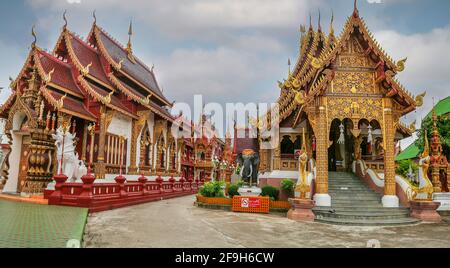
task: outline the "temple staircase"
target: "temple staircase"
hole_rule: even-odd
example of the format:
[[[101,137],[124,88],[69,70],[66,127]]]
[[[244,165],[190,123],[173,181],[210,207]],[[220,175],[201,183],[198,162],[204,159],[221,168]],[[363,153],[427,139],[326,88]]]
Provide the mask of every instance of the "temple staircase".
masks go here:
[[[407,208],[384,208],[381,202],[381,196],[372,190],[360,179],[353,174],[349,173],[333,172],[329,172],[329,191],[332,201],[332,207],[318,207],[313,210],[316,216],[316,221],[324,223],[339,225],[364,226],[389,226],[415,224],[421,221],[410,218],[410,210]]]

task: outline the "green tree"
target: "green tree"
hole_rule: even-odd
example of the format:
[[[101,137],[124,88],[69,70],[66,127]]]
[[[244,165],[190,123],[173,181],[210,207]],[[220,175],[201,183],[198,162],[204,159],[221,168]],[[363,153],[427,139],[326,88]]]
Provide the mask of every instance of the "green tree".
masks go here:
[[[437,121],[437,125],[438,131],[440,135],[440,139],[442,146],[444,155],[448,158],[450,158],[450,116],[438,116]],[[433,121],[432,116],[422,121],[422,125],[420,130],[416,133],[418,134],[418,138],[416,142],[416,146],[418,147],[420,152],[423,152],[424,144],[424,138],[423,140],[425,130],[427,130],[428,138],[431,146],[431,140],[433,133]]]

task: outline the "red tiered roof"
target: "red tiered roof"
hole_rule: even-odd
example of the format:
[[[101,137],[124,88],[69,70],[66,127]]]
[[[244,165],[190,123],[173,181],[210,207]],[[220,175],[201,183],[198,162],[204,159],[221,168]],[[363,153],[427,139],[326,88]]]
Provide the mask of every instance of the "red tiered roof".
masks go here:
[[[104,49],[103,52],[107,54],[106,58],[113,61],[109,64],[116,65],[122,61],[121,68],[120,70],[127,76],[141,85],[148,91],[156,95],[161,101],[165,102],[165,104],[170,105],[170,103],[165,97],[162,93],[159,87],[153,72],[144,64],[137,57],[133,56],[135,62],[131,61],[129,57],[128,53],[119,43],[114,40],[102,29],[94,25],[93,33],[94,33],[100,49]]]
[[[51,82],[58,86],[63,88],[63,91],[69,90],[67,93],[83,98],[84,94],[77,85],[72,74],[71,66],[68,64],[41,50],[38,51],[39,62],[43,69],[46,75],[47,75],[54,70],[51,76]]]

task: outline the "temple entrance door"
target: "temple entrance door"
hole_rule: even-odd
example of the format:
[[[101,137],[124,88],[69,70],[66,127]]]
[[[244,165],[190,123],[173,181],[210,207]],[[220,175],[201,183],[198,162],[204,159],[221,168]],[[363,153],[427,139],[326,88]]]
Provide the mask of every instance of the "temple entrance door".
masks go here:
[[[328,163],[329,171],[336,172],[350,172],[352,164],[353,158],[353,152],[354,138],[350,131],[353,127],[353,122],[349,119],[345,119],[342,121],[336,119],[332,121],[330,132],[329,140],[328,157]]]
[[[17,188],[17,192],[22,192],[23,189],[25,185],[27,178],[28,165],[30,152],[31,139],[29,135],[24,135],[22,138],[21,152],[19,166],[18,181]]]

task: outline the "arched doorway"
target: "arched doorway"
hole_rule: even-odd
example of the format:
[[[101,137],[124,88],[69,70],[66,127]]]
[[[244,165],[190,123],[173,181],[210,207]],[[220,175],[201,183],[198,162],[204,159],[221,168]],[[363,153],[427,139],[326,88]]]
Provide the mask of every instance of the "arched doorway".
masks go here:
[[[328,162],[329,171],[333,171],[346,172],[351,171],[351,165],[354,159],[353,150],[354,141],[354,137],[351,131],[353,128],[353,124],[352,120],[348,119],[341,120],[337,119],[334,119],[331,124],[329,135]]]

